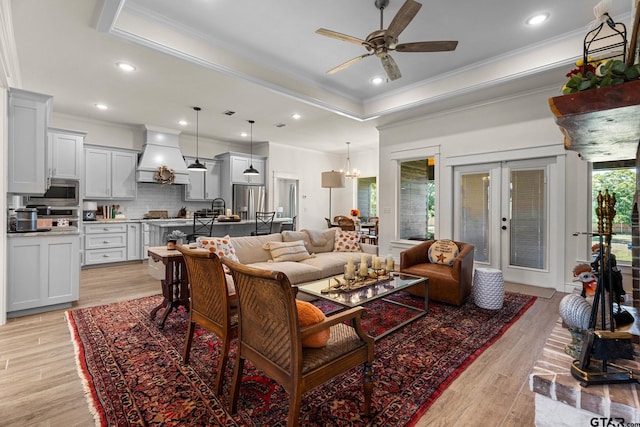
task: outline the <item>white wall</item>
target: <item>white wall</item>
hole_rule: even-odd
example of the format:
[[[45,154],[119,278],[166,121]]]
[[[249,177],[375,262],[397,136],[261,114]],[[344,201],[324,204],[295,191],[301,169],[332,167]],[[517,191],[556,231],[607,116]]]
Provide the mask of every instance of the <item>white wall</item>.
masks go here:
[[[555,122],[548,105],[548,98],[559,95],[557,88],[549,88],[537,92],[524,94],[421,118],[380,128],[379,179],[380,253],[392,253],[391,242],[396,240],[394,224],[396,220],[396,162],[391,159],[392,153],[404,150],[428,149],[439,153],[439,158],[437,175],[440,179],[436,218],[436,238],[450,238],[453,234],[453,179],[452,168],[446,164],[457,156],[468,155],[478,155],[478,163],[490,162],[492,157],[510,150],[525,150],[538,147],[538,151],[557,151],[563,145],[563,136]],[[587,202],[589,196],[587,163],[579,159],[574,152],[566,152],[566,176],[562,178],[566,191],[566,200],[556,201],[566,205],[566,217],[557,220],[564,221],[566,247],[565,258],[562,262],[565,280],[570,282],[572,269],[576,259],[586,254],[584,239],[577,239],[570,235],[574,231],[586,231],[585,209],[576,207],[589,206]],[[551,284],[560,289],[564,284]]]
[[[293,147],[275,143],[269,143],[268,166],[270,187],[273,187],[273,176],[284,176],[290,179],[298,179],[299,185],[299,208],[298,229],[321,229],[326,227],[325,217],[329,216],[329,189],[321,188],[321,172],[342,169],[346,157],[312,150]],[[346,188],[332,189],[332,204],[331,209],[334,215],[349,209],[353,195],[353,189],[348,186]],[[271,193],[268,200],[273,204]]]

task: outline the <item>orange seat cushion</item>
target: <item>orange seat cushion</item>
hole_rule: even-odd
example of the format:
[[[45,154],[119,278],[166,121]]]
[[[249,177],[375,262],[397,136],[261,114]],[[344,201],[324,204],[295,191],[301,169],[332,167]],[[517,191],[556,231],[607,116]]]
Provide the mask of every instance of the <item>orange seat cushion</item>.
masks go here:
[[[322,311],[311,303],[304,301],[296,300],[299,322],[301,327],[309,326],[310,325],[321,322],[326,318]],[[319,348],[324,347],[327,343],[330,337],[330,329],[326,329],[302,339],[302,347]]]

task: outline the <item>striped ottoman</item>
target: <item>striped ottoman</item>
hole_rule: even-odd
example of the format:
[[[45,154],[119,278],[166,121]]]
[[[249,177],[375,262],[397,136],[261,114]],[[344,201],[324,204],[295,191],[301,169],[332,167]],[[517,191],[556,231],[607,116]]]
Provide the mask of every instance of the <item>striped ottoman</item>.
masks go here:
[[[504,282],[501,270],[488,268],[476,268],[474,274],[472,295],[474,303],[481,308],[493,310],[497,310],[502,308],[504,299]]]

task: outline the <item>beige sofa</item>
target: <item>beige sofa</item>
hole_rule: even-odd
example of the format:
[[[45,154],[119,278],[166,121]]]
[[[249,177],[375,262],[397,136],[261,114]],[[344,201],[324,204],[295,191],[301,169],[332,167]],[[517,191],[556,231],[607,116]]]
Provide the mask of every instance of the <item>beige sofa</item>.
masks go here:
[[[344,267],[351,256],[356,264],[360,262],[362,255],[366,255],[369,265],[371,261],[371,255],[377,255],[378,246],[360,243],[361,252],[334,252],[335,233],[340,228],[332,228],[324,230],[311,230],[289,231],[259,236],[232,237],[230,240],[238,258],[241,263],[255,268],[285,272],[291,283],[295,285],[344,273]],[[265,243],[274,242],[291,242],[303,240],[305,247],[312,257],[299,261],[291,261],[273,262],[270,250],[265,248]]]

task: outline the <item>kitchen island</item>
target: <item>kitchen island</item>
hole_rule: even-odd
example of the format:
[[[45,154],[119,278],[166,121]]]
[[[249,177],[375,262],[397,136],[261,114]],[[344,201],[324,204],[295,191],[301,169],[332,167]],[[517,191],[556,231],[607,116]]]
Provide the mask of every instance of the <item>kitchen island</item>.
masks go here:
[[[192,234],[193,228],[193,219],[163,219],[159,220],[141,220],[149,225],[149,246],[161,246],[166,244],[166,236],[174,230],[178,230],[182,232],[186,235]],[[212,236],[221,237],[228,235],[232,237],[247,236],[251,234],[255,229],[255,220],[243,220],[235,222],[220,222],[211,218],[213,222],[212,229]],[[273,228],[272,232],[276,233],[281,231],[282,224],[292,222],[292,218],[274,218]],[[207,218],[201,218],[198,220],[207,220]]]

